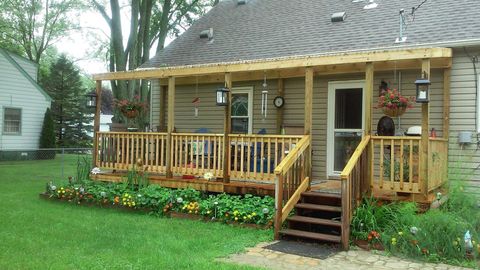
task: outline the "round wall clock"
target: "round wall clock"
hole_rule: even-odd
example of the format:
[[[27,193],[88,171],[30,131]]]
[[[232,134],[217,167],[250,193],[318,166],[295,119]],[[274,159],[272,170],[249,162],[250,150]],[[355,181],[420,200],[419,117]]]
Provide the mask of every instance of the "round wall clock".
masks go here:
[[[274,98],[273,102],[275,107],[278,108],[282,108],[284,105],[284,98],[280,96],[278,96]]]

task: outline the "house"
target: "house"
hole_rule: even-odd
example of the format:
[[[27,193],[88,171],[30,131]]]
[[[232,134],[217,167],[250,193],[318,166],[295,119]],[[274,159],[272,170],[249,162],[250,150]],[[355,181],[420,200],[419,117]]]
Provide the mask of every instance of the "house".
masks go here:
[[[348,247],[349,225],[353,210],[364,192],[378,196],[405,197],[411,200],[429,202],[447,179],[468,176],[471,192],[480,191],[480,173],[475,169],[480,159],[476,141],[480,120],[478,74],[477,69],[480,41],[479,1],[424,1],[414,0],[372,1],[255,0],[243,1],[223,0],[156,56],[134,71],[99,74],[93,76],[99,86],[102,80],[149,79],[152,83],[152,126],[167,132],[137,133],[96,133],[95,165],[113,172],[95,176],[99,179],[119,180],[118,171],[129,169],[138,161],[151,173],[151,180],[163,186],[176,187],[188,186],[211,191],[273,193],[276,198],[275,236],[286,235],[339,242]],[[375,106],[383,88],[397,89],[404,97],[416,96],[416,79],[426,79],[431,82],[428,94],[417,96],[429,99],[428,103],[419,103],[399,117],[392,117],[396,128],[393,136],[378,135],[377,124],[385,113]],[[178,178],[187,174],[202,178],[205,172],[212,172],[214,177],[222,181],[187,180]],[[421,126],[421,136],[404,136],[404,132],[411,126]],[[216,106],[216,99],[226,93],[226,106]],[[317,231],[310,231],[304,224],[321,226]],[[297,216],[287,217],[293,208],[297,208]],[[282,223],[288,219],[289,228],[282,231]],[[320,192],[306,192],[309,188]]]
[[[37,84],[38,65],[18,55],[9,52],[0,48],[0,143],[0,151],[5,150],[35,150],[39,148],[39,141],[46,109],[49,108],[52,100],[48,94]],[[28,152],[22,151],[24,155],[28,155]]]

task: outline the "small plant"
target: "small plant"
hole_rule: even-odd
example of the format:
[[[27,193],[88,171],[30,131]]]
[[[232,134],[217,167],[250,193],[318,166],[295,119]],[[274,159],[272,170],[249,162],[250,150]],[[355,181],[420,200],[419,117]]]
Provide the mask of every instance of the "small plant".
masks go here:
[[[86,181],[91,180],[90,177],[90,173],[92,170],[91,160],[87,157],[83,156],[85,157],[78,157],[77,162],[76,178],[74,179],[79,182],[77,183],[82,183]]]
[[[409,108],[413,108],[413,105],[415,101],[415,97],[405,97],[400,94],[398,90],[394,89],[395,90],[387,89],[382,91],[381,95],[378,100],[377,104],[377,108],[385,108],[390,109],[405,108],[405,109]]]
[[[134,189],[136,188],[141,189],[148,186],[149,182],[148,173],[141,171],[137,170],[135,165],[133,169],[128,171],[127,174],[125,181],[126,184],[129,188]]]

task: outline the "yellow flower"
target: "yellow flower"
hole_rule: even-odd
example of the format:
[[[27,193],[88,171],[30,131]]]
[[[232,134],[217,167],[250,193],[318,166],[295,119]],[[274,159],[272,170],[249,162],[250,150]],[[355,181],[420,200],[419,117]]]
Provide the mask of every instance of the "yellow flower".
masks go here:
[[[235,217],[235,221],[238,221],[238,217]]]
[[[190,215],[192,212],[192,210],[189,210]]]
[[[132,206],[135,206],[136,205],[135,202],[132,202]]]
[[[123,205],[126,205],[128,203],[124,202],[123,201]]]
[[[403,234],[403,232],[401,231],[397,233],[399,234],[397,235],[402,236]]]
[[[253,211],[252,216],[256,216],[257,215],[255,211],[254,213]]]
[[[253,217],[250,215],[247,216],[249,220],[250,219]]]
[[[208,209],[207,214],[210,214],[212,212],[209,210]]]

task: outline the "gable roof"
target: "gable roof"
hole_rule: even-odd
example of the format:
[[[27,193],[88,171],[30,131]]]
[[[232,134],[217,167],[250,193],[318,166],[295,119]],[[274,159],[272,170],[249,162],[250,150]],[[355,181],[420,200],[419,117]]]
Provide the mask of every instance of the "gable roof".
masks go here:
[[[52,101],[52,99],[45,90],[42,89],[38,84],[21,66],[14,58],[10,55],[11,53],[1,48],[0,49],[0,54],[4,56],[25,78],[49,101]],[[36,64],[34,63],[32,62],[32,64]],[[25,59],[28,61],[30,60]],[[22,56],[17,56],[20,57]]]
[[[227,0],[221,2],[195,23],[184,33],[154,57],[140,67],[140,69],[230,62],[236,61],[268,59],[286,57],[328,54],[342,52],[394,48],[440,46],[448,46],[452,47],[467,43],[480,44],[480,21],[477,14],[480,9],[480,0],[427,0],[415,13],[414,21],[409,23],[406,32],[407,42],[397,44],[393,43],[399,34],[399,10],[404,9],[408,14],[412,7],[418,6],[423,0],[374,0],[379,4],[377,8],[367,10],[363,9],[369,0],[354,3],[350,0],[249,0],[246,5],[237,5],[237,0]],[[345,10],[347,17],[344,22],[331,23],[331,14]],[[213,41],[199,38],[200,31],[213,28]]]

